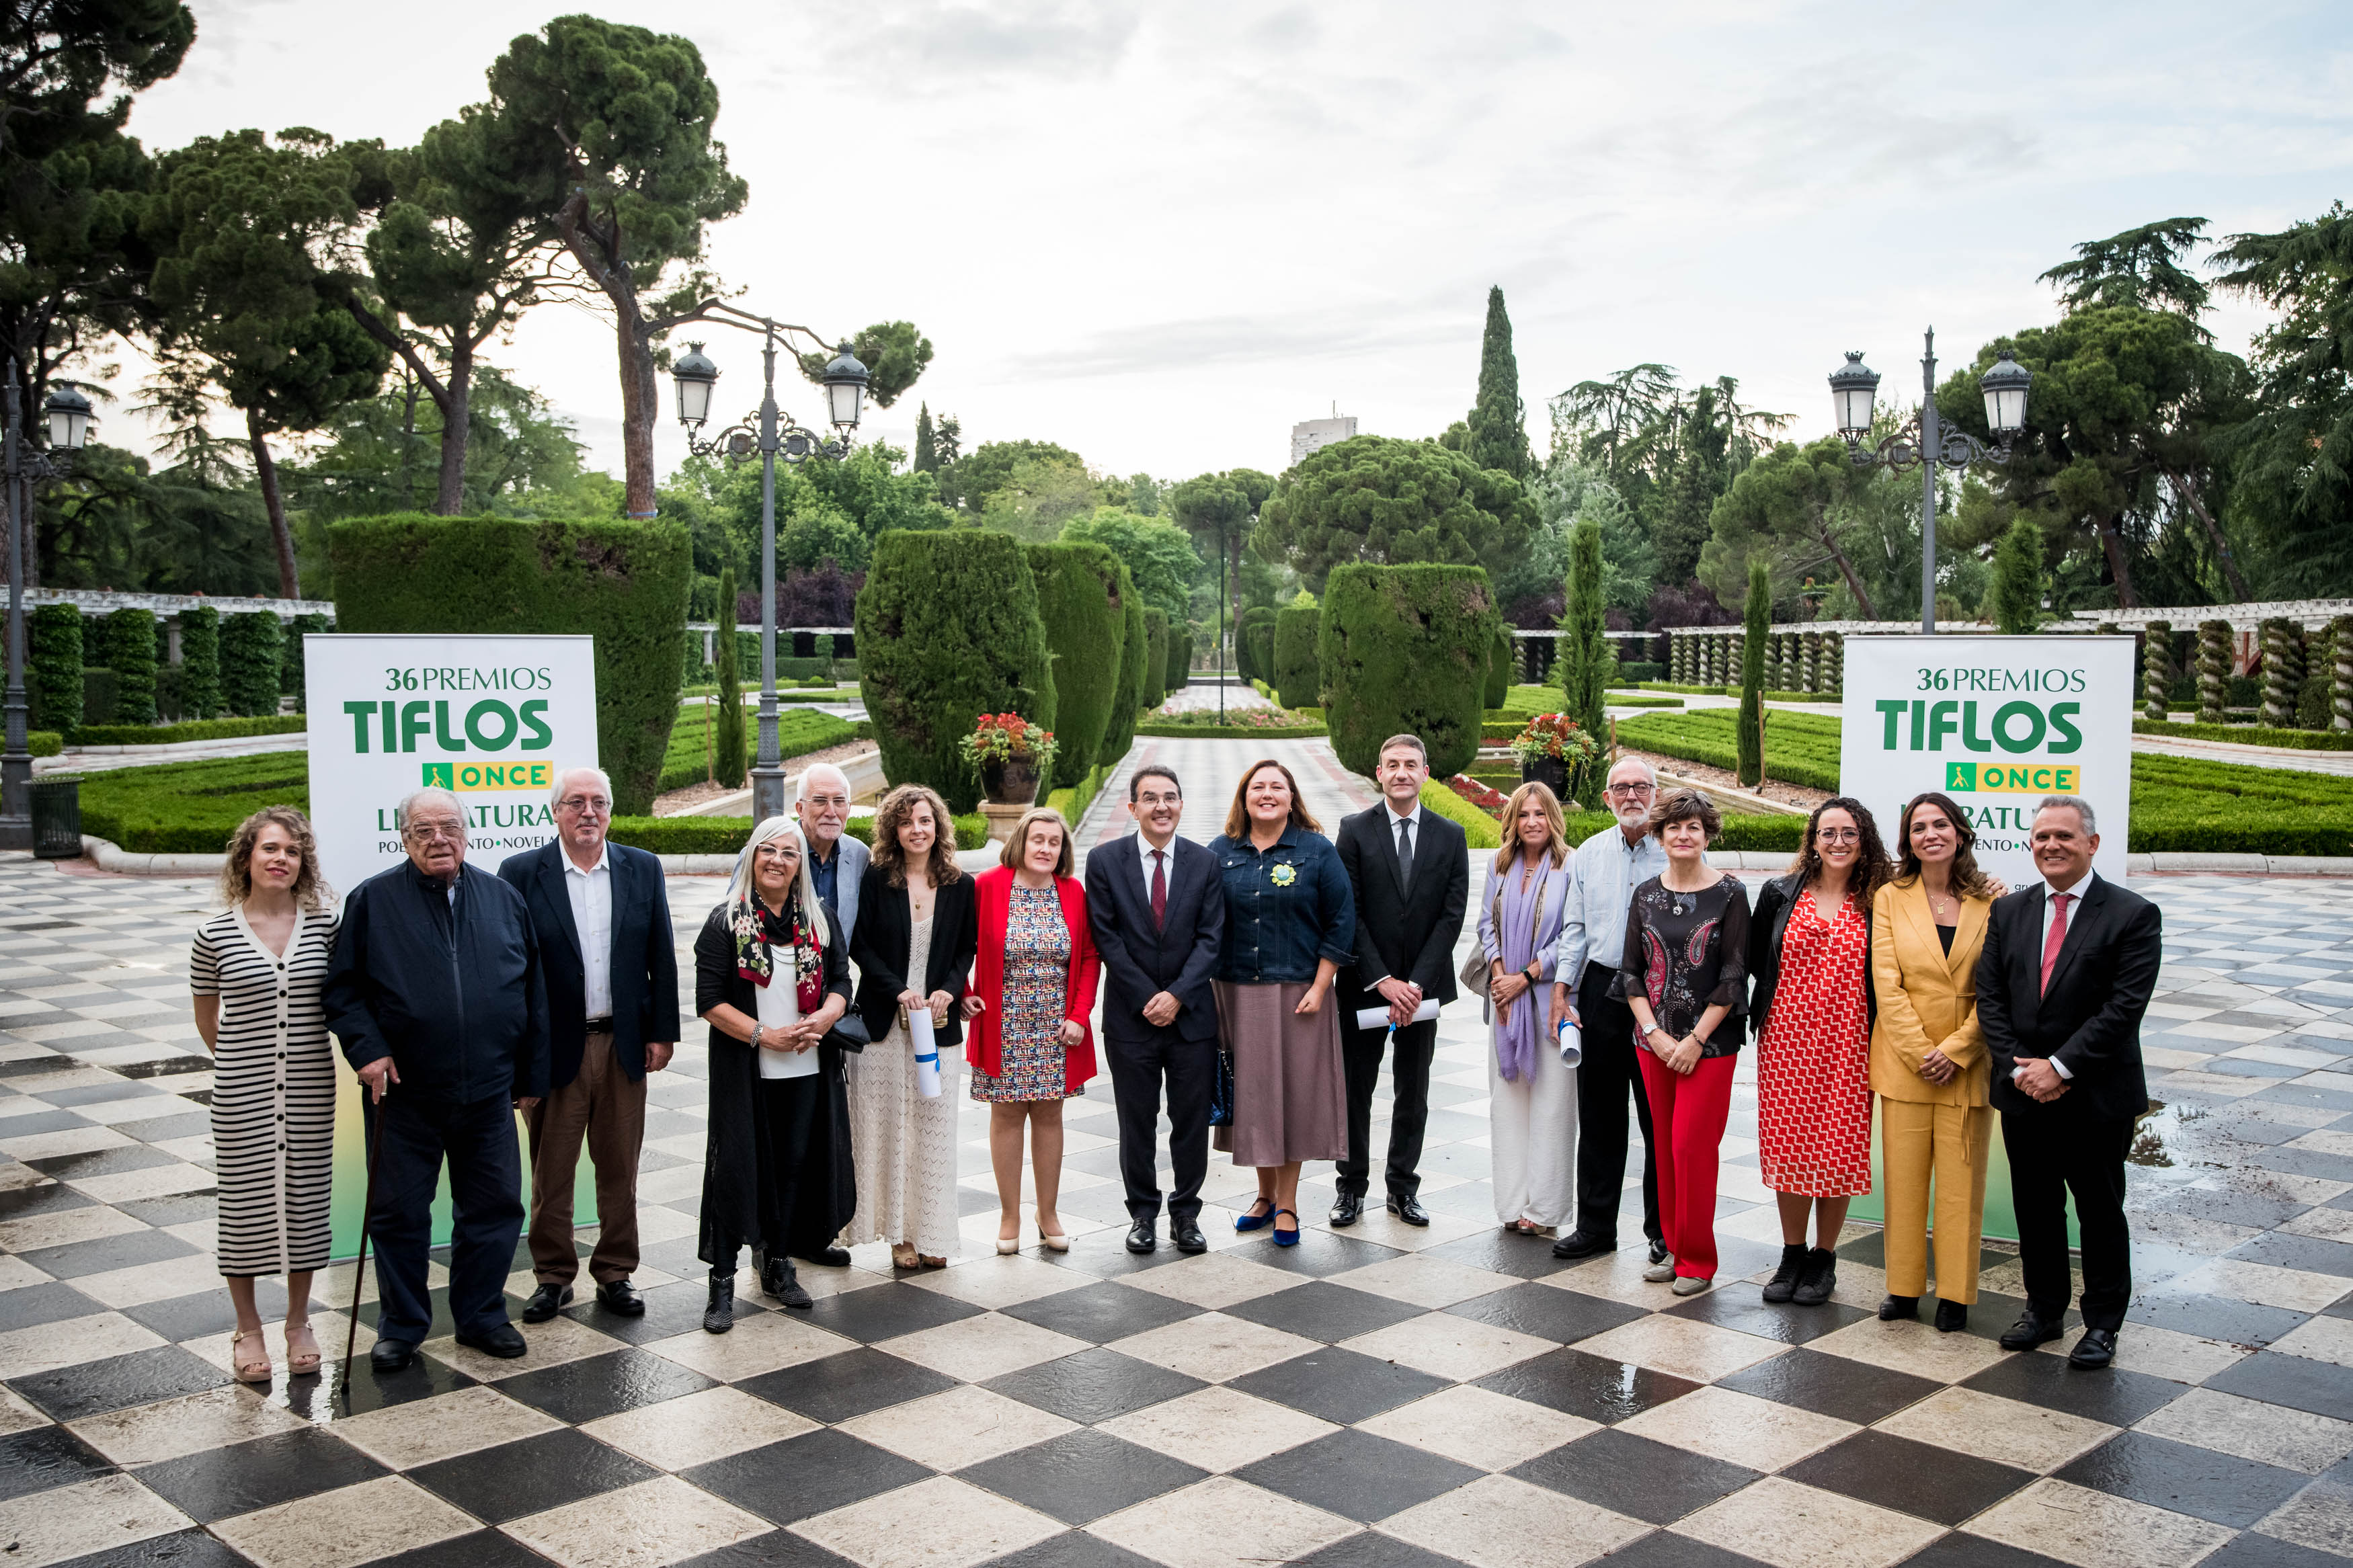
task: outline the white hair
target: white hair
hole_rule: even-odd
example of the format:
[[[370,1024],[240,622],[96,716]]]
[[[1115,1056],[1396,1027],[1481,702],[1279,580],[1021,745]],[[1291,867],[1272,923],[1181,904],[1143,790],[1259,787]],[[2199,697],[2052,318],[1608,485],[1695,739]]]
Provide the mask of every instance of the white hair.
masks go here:
[[[804,864],[795,876],[795,892],[804,921],[814,931],[820,945],[829,942],[829,928],[822,904],[807,868],[807,844],[796,819],[776,815],[757,823],[738,858],[731,878],[728,893],[731,902],[749,900],[754,890],[753,868],[756,850],[764,844],[790,835],[802,848]]]
[[[456,795],[448,789],[435,785],[428,785],[411,792],[401,799],[397,807],[397,819],[405,828],[415,809],[421,804],[445,805],[457,816],[462,835],[466,825],[465,808]]]
[[[1630,754],[1622,756],[1610,767],[1604,780],[1613,778],[1619,770],[1630,764],[1640,769],[1654,786],[1657,782],[1657,773],[1653,765],[1642,757]]]
[[[2094,809],[2089,802],[2081,796],[2070,795],[2053,795],[2043,797],[2037,805],[2037,815],[2043,811],[2052,809],[2069,809],[2078,813],[2083,831],[2086,837],[2096,837],[2098,832]]]
[[[812,784],[822,775],[839,783],[845,800],[854,794],[845,772],[834,764],[828,763],[818,763],[807,767],[801,776],[798,796],[805,797]]]
[[[586,764],[558,769],[554,774],[550,794],[551,805],[560,804],[568,780],[575,775],[586,774],[594,777],[605,793],[608,805],[612,797],[612,785],[608,775],[600,768]]]

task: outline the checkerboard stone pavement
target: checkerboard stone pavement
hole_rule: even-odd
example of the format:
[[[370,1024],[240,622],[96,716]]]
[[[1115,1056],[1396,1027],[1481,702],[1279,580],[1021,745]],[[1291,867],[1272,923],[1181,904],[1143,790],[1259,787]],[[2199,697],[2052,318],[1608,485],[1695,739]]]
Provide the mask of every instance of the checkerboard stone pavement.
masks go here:
[[[2009,1356],[1992,1342],[2016,1309],[2016,1259],[1994,1246],[1969,1333],[1877,1322],[1879,1236],[1851,1227],[1835,1301],[1813,1310],[1759,1303],[1778,1233],[1757,1174],[1748,1052],[1724,1153],[1719,1289],[1684,1301],[1639,1279],[1640,1250],[1572,1267],[1496,1228],[1489,1200],[1482,1026],[1461,1008],[1443,1023],[1425,1169],[1426,1231],[1375,1215],[1344,1234],[1324,1227],[1330,1168],[1312,1167],[1297,1249],[1230,1229],[1252,1178],[1213,1160],[1203,1257],[1127,1255],[1108,1085],[1071,1103],[1063,1207],[1072,1250],[997,1258],[983,1118],[967,1108],[961,1163],[968,1248],[948,1269],[894,1277],[880,1247],[845,1270],[805,1268],[813,1311],[771,1310],[746,1274],[732,1334],[704,1336],[694,1241],[705,1109],[701,1026],[652,1088],[642,1188],[647,1315],[628,1321],[585,1303],[527,1332],[526,1358],[495,1362],[438,1335],[403,1374],[288,1378],[260,1391],[230,1381],[227,1303],[212,1267],[206,1064],[185,1006],[186,942],[208,901],[204,883],[83,876],[6,856],[0,877],[0,1552],[10,1564],[505,1565],[803,1564],[1183,1567],[1277,1563],[1404,1568],[1577,1563],[1842,1565],[2315,1565],[2353,1555],[2353,885],[2308,879],[2137,878],[2167,908],[2167,963],[2146,1041],[2159,1099],[2131,1178],[2138,1290],[2114,1371],[2072,1373],[2058,1352]],[[352,1274],[328,1275],[318,1338],[339,1347]],[[712,879],[671,881],[681,933],[719,894]]]

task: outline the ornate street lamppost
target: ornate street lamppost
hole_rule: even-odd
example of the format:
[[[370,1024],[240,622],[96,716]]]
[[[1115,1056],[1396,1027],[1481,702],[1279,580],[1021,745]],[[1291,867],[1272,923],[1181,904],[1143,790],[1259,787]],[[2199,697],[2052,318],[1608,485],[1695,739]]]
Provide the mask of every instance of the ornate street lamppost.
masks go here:
[[[5,475],[8,597],[5,635],[5,752],[0,752],[0,849],[29,849],[34,846],[29,802],[33,762],[28,751],[27,706],[24,680],[26,652],[23,597],[24,567],[30,554],[30,485],[36,481],[62,478],[70,472],[74,454],[86,443],[93,408],[87,397],[69,384],[58,384],[45,401],[47,428],[47,453],[26,452],[20,444],[20,397],[16,361],[7,362],[5,400]]]
[[[762,679],[755,766],[751,769],[754,821],[784,814],[785,777],[778,740],[776,677],[776,558],[775,464],[778,458],[794,466],[818,456],[838,460],[848,452],[849,434],[859,424],[871,374],[843,340],[820,376],[829,421],[841,435],[831,440],[781,416],[775,396],[775,373],[779,339],[797,332],[823,350],[826,342],[809,330],[715,303],[706,308],[708,321],[764,335],[764,395],[756,414],[705,440],[697,434],[708,420],[719,369],[695,342],[672,368],[680,423],[687,429],[689,448],[700,456],[724,455],[730,461],[743,461],[758,452],[762,464]],[[734,636],[734,605],[722,606],[721,634]]]
[[[1844,364],[1829,377],[1837,424],[1857,468],[1881,466],[1900,473],[1916,465],[1923,467],[1922,631],[1935,633],[1936,556],[1936,480],[1939,466],[1959,472],[1976,462],[2007,463],[2024,424],[2031,373],[2016,363],[2010,349],[2000,350],[1998,363],[1979,378],[1989,427],[1999,443],[1989,447],[1964,431],[1942,426],[1936,404],[1936,362],[1933,328],[1927,330],[1923,361],[1924,401],[1919,416],[1867,450],[1862,443],[1872,428],[1873,402],[1880,374],[1862,363],[1862,351],[1847,351]]]

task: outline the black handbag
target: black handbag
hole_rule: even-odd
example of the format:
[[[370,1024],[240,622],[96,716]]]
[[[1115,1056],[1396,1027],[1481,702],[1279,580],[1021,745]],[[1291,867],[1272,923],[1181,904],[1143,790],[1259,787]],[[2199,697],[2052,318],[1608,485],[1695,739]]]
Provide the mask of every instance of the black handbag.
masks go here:
[[[1235,1086],[1231,1054],[1221,1045],[1217,1053],[1217,1066],[1214,1077],[1208,1125],[1213,1127],[1229,1127],[1234,1122]]]
[[[854,1008],[846,1011],[824,1037],[821,1043],[845,1052],[860,1053],[871,1043],[870,1034],[861,1016]]]

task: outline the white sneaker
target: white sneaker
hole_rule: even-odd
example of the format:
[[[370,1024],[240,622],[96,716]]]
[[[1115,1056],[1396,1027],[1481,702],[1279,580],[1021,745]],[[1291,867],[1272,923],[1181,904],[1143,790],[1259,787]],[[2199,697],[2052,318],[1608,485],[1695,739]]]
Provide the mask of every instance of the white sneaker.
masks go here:
[[[1675,1279],[1674,1260],[1670,1254],[1663,1261],[1646,1266],[1641,1276],[1646,1282],[1665,1282]]]
[[[1712,1284],[1712,1279],[1696,1277],[1680,1277],[1675,1279],[1672,1287],[1672,1293],[1678,1296],[1689,1296],[1697,1294],[1709,1289]]]

